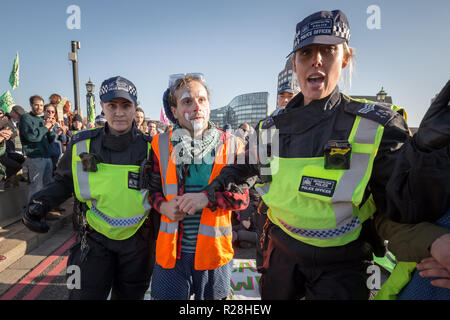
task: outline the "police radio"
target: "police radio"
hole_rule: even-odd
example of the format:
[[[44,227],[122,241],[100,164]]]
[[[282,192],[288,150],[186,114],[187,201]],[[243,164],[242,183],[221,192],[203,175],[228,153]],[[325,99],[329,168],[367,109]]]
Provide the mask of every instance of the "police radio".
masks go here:
[[[350,169],[351,144],[347,141],[343,140],[330,140],[327,144],[324,151],[324,158],[325,156],[324,167],[326,169]]]

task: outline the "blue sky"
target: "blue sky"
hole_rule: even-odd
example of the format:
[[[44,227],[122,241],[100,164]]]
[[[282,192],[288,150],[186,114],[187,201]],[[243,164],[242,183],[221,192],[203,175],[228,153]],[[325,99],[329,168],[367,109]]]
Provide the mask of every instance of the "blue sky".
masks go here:
[[[355,0],[327,1],[305,0],[231,0],[223,1],[207,0],[173,1],[57,0],[26,1],[22,0],[2,1],[0,25],[2,32],[0,56],[0,94],[9,89],[17,103],[29,110],[28,97],[38,93],[47,100],[51,93],[56,92],[73,100],[72,68],[68,56],[71,40],[81,41],[79,56],[79,79],[82,108],[85,116],[85,84],[90,77],[96,86],[96,101],[101,82],[108,77],[121,75],[134,82],[138,90],[138,99],[148,117],[159,120],[162,93],[167,86],[169,74],[185,72],[204,72],[211,92],[211,105],[213,109],[227,105],[236,95],[259,91],[269,91],[269,110],[275,107],[277,74],[284,66],[286,55],[291,51],[296,23],[315,11],[340,9],[345,12],[350,22],[351,34],[350,46],[355,47],[356,59],[352,87],[344,91],[351,95],[375,95],[382,85],[395,102],[407,109],[409,126],[417,126],[434,96],[450,77],[450,0],[409,1]],[[81,30],[67,29],[66,22],[70,15],[65,12],[70,5],[78,5],[81,11]],[[8,81],[14,57],[18,50],[20,58],[20,86],[12,92]],[[366,22],[370,15],[366,11],[371,4],[380,7],[381,29],[368,30]]]

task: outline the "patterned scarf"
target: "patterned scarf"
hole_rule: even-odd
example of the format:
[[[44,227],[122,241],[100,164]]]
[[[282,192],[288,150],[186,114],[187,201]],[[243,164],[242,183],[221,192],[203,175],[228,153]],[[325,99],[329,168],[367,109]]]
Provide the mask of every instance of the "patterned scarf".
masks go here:
[[[221,134],[220,130],[216,128],[214,124],[208,121],[208,126],[202,136],[193,138],[187,129],[182,128],[178,123],[175,124],[171,138],[171,143],[173,147],[172,155],[172,159],[177,166],[183,164],[201,164],[206,155],[211,154],[214,149],[218,146],[220,140]]]

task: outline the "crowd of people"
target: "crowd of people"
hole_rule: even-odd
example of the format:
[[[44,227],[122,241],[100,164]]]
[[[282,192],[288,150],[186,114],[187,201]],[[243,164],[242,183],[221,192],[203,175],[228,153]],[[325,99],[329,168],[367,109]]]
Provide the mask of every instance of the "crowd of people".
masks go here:
[[[50,96],[47,105],[42,97],[35,95],[30,98],[29,102],[31,110],[27,111],[20,105],[13,106],[10,113],[0,110],[0,179],[4,182],[3,186],[5,190],[19,186],[19,182],[28,182],[30,186],[30,196],[50,182],[59,160],[65,151],[72,136],[78,131],[104,126],[106,122],[104,114],[97,115],[93,124],[89,122],[75,111],[71,112],[72,106],[71,101],[66,101],[62,107],[63,113],[63,119],[59,119],[57,108],[63,98],[55,93]],[[153,136],[159,132],[155,121],[146,121],[143,109],[137,108],[135,120],[139,129],[146,134]]]
[[[255,248],[258,269],[261,274],[259,286],[262,299],[369,299],[367,265],[374,255],[383,257],[387,249],[394,254],[398,263],[377,297],[381,299],[450,299],[450,168],[450,80],[429,108],[416,134],[411,136],[401,107],[382,103],[357,100],[341,92],[337,84],[342,72],[352,64],[354,49],[349,46],[350,28],[345,13],[336,10],[316,12],[297,23],[291,59],[301,92],[289,85],[279,87],[277,109],[254,128],[247,123],[240,124],[235,132],[210,122],[210,91],[203,74],[172,74],[162,100],[165,114],[173,124],[158,132],[156,121],[146,122],[144,111],[137,105],[137,89],[131,81],[120,76],[106,79],[100,87],[102,114],[95,119],[98,127],[85,130],[82,118],[65,107],[63,122],[56,117],[60,97],[52,95],[49,105],[39,96],[30,97],[31,112],[27,113],[17,106],[12,111],[20,116],[19,123],[0,128],[0,146],[13,139],[17,129],[30,175],[30,199],[22,221],[35,232],[47,232],[46,213],[74,195],[81,206],[82,217],[77,244],[71,249],[68,265],[78,265],[81,270],[81,289],[70,289],[69,299],[105,299],[111,291],[112,299],[142,299],[151,281],[151,299],[229,299],[234,247]],[[15,172],[25,158],[9,154],[5,158],[18,164],[7,172]]]

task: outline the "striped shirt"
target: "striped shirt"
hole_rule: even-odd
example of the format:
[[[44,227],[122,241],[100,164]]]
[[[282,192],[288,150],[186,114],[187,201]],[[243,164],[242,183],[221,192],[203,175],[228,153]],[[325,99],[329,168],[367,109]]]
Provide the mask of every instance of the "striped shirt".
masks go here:
[[[202,164],[191,164],[189,166],[185,180],[185,186],[184,193],[196,193],[202,191],[208,184],[212,169],[212,161],[207,161]],[[181,252],[185,252],[194,253],[196,247],[197,237],[201,216],[203,210],[199,210],[193,215],[186,215],[182,221],[183,229],[181,241]]]

